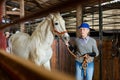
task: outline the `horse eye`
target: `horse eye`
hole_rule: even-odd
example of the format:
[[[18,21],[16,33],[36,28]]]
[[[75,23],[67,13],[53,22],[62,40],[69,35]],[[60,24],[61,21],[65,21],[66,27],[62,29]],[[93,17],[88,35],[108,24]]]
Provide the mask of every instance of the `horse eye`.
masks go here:
[[[55,25],[58,25],[58,23],[55,23]]]

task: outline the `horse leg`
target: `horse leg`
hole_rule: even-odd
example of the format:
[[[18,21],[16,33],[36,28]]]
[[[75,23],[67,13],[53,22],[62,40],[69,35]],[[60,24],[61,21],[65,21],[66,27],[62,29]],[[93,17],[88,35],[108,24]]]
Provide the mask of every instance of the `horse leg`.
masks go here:
[[[46,69],[51,70],[50,64],[50,60],[49,60],[44,64],[43,64]]]

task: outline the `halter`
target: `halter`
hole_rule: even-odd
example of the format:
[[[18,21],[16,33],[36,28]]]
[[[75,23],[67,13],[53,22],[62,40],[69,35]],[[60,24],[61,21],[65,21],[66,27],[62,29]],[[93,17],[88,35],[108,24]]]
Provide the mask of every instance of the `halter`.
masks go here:
[[[60,32],[53,28],[53,31],[58,34],[61,35],[65,33],[67,33],[67,31],[64,31]],[[54,21],[52,19],[52,25],[54,25]]]
[[[64,31],[60,32],[54,29],[54,32],[61,35],[65,33],[67,33],[67,31]]]

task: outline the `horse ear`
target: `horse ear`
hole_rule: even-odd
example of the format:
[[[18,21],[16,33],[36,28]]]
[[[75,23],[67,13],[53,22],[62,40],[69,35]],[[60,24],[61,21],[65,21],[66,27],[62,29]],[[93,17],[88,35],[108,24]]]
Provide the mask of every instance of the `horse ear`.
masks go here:
[[[57,11],[57,12],[50,13],[50,15],[60,15],[60,12]]]
[[[54,14],[53,16],[53,13],[49,13],[48,17],[51,18],[53,18]]]
[[[53,19],[55,15],[56,16],[60,16],[60,12],[56,12],[52,13],[49,13],[48,17]]]
[[[60,16],[60,12],[56,11],[58,12],[52,13],[55,15]]]
[[[60,14],[60,12],[58,11],[54,12],[50,13],[52,14]]]

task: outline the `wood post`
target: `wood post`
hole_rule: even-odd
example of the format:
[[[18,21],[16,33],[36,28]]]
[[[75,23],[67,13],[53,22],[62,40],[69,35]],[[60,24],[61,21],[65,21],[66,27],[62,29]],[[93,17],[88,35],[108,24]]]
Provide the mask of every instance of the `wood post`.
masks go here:
[[[24,9],[24,0],[20,0],[20,18],[23,18],[24,16],[24,12],[25,14]],[[23,21],[21,24],[20,22],[20,30],[21,32],[25,32],[25,28],[24,23]]]
[[[6,15],[6,0],[3,0],[3,4],[2,9],[3,7],[2,12],[2,17],[5,17]]]
[[[80,5],[77,5],[76,12],[76,36],[79,36],[79,33],[77,27],[80,26],[81,22],[82,24],[82,5],[78,4]]]
[[[6,0],[1,0],[0,3],[0,24],[2,22],[2,18],[5,14],[5,4]]]

